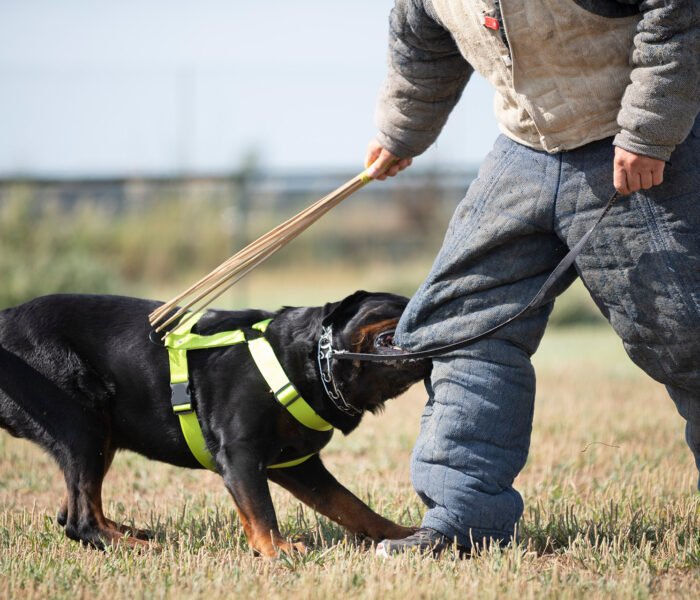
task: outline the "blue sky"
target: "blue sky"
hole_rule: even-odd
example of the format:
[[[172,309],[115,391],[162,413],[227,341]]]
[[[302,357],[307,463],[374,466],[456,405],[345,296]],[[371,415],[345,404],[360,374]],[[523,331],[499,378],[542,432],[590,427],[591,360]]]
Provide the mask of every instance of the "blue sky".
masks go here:
[[[387,18],[392,0],[358,0],[332,3],[315,0],[252,2],[229,1],[129,0],[2,0],[0,8],[0,174],[89,175],[123,175],[187,171],[206,172],[234,170],[249,153],[255,153],[264,167],[276,169],[360,168],[366,144],[372,136],[374,107],[386,62]],[[479,163],[498,133],[492,113],[492,93],[481,79],[474,78],[437,144],[418,160],[424,166]]]

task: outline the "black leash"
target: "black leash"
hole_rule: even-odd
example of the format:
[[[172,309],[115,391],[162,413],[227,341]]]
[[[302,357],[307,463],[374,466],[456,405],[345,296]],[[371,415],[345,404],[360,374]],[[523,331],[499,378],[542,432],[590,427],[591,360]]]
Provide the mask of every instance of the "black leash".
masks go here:
[[[538,308],[552,288],[575,261],[599,224],[621,196],[616,191],[610,198],[593,225],[561,260],[529,303],[513,316],[486,331],[461,341],[430,349],[411,352],[402,352],[395,354],[375,354],[350,352],[342,350],[330,349],[331,357],[343,360],[360,360],[370,362],[381,362],[399,360],[422,359],[437,357],[473,344],[490,336],[519,318],[531,310]]]

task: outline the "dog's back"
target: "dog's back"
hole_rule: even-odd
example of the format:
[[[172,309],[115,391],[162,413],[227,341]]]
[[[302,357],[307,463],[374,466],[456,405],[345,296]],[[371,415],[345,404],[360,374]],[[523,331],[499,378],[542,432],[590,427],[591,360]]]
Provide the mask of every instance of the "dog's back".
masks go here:
[[[75,430],[76,426],[90,428],[93,420],[108,428],[113,444],[159,459],[190,467],[193,457],[187,452],[172,451],[182,445],[178,422],[172,417],[167,353],[162,345],[151,343],[148,314],[159,305],[155,301],[119,296],[58,294],[40,297],[18,306],[0,312],[0,425],[14,435],[28,438],[49,449],[44,441],[47,431]],[[245,327],[270,316],[268,312],[257,310],[209,311],[197,326],[209,332]],[[148,418],[126,420],[119,417],[126,414],[132,415],[145,414]],[[153,435],[153,419],[161,425],[158,436]]]
[[[112,371],[127,357],[136,358],[135,351],[140,354],[147,350],[147,323],[141,324],[152,302],[113,296],[82,296],[65,294],[45,296],[0,312],[0,346],[5,352],[0,368],[3,373],[4,385],[0,384],[0,389],[30,412],[33,404],[49,404],[52,408],[58,404],[62,410],[68,410],[71,404],[79,405],[83,410],[102,411],[106,409],[109,398],[116,392]],[[24,385],[48,379],[60,392],[60,398],[49,400],[45,393],[21,394],[11,392],[12,380],[27,379]]]

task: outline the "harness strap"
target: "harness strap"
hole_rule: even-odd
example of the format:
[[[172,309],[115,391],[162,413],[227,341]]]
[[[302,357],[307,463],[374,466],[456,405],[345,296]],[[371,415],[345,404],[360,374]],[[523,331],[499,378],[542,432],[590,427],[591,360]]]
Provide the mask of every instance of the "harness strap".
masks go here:
[[[201,318],[205,312],[199,312],[192,315],[185,315],[180,325],[167,334],[165,340],[169,358],[171,391],[171,400],[173,411],[178,417],[185,441],[196,460],[205,468],[216,472],[216,466],[212,456],[207,447],[200,424],[191,402],[189,387],[189,373],[187,355],[187,350],[224,347],[248,342],[252,357],[263,377],[270,387],[275,397],[302,425],[318,431],[326,431],[332,429],[331,425],[321,418],[301,396],[286,375],[271,346],[264,337],[248,341],[243,331],[239,330],[227,331],[205,336],[192,333],[191,329]],[[269,469],[285,468],[299,465],[317,453],[315,452],[296,459],[268,466]],[[271,319],[254,324],[253,328],[264,333]]]
[[[213,458],[206,445],[197,416],[192,407],[188,384],[188,374],[187,351],[189,345],[193,343],[194,334],[189,333],[191,329],[201,318],[204,314],[200,311],[191,317],[190,322],[174,329],[165,341],[168,349],[170,369],[171,399],[173,411],[178,416],[182,432],[190,451],[201,465],[210,470],[215,471],[216,469]]]
[[[263,336],[247,342],[252,357],[260,372],[278,401],[301,423],[311,429],[318,431],[328,431],[334,428],[314,411],[314,410],[301,396],[284,371],[271,346]],[[271,319],[256,324],[252,327],[262,332],[266,331]]]

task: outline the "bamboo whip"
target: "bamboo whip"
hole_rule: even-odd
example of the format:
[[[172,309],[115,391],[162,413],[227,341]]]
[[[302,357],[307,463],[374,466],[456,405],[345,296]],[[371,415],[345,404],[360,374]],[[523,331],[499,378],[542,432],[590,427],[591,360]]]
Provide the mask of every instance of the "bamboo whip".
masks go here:
[[[196,316],[196,314],[205,308],[249,273],[259,264],[277,251],[283,245],[278,245],[270,250],[267,254],[263,254],[257,255],[255,261],[249,261],[251,264],[241,272],[232,274],[228,277],[228,281],[222,283],[212,296],[205,299],[200,305],[195,306],[197,299],[193,300],[189,308],[190,312],[186,315],[178,325],[184,327]],[[156,329],[156,332],[160,332],[171,323],[180,316],[186,312],[181,308],[170,318]],[[168,331],[162,337],[162,341],[168,336]]]
[[[312,224],[334,207],[372,180],[366,170],[291,218],[271,230],[244,248],[194,284],[152,312],[149,316],[150,323],[160,332],[189,310],[196,306],[196,310],[202,310],[242,278],[305,230]],[[178,309],[179,302],[184,304]]]
[[[161,317],[173,309],[178,302],[200,290],[210,282],[226,276],[239,265],[260,252],[260,250],[291,232],[293,236],[288,239],[289,241],[332,207],[325,208],[327,204],[334,201],[333,206],[360,187],[365,183],[356,184],[357,177],[318,201],[303,211],[259,238],[218,267],[208,275],[174,298],[151,313],[151,323],[155,324],[160,321]],[[309,217],[315,217],[308,223]],[[297,229],[302,221],[302,228]]]
[[[269,256],[261,251],[278,241],[286,243],[292,239],[340,201],[360,187],[365,183],[360,181],[358,186],[355,178],[331,194],[327,196],[251,244],[180,295],[152,313],[153,322],[161,321],[161,315],[168,313],[175,305],[179,301],[205,288],[205,294],[211,293],[223,280],[228,280],[237,272],[245,268],[252,258],[257,264]],[[191,301],[184,309],[186,310],[193,305]],[[201,293],[194,301],[203,298]],[[258,254],[262,260],[257,262]],[[213,282],[207,287],[208,282]]]
[[[236,264],[256,255],[266,242],[278,235],[280,235],[290,228],[293,220],[297,219],[309,211],[315,208],[321,201],[317,202],[286,222],[278,226],[263,236],[253,242],[223,263],[213,271],[199,281],[164,305],[153,311],[150,316],[153,322],[157,322],[160,316],[168,312],[175,304],[203,287],[209,282],[226,275],[232,267]]]

